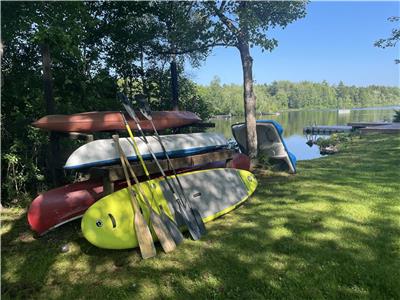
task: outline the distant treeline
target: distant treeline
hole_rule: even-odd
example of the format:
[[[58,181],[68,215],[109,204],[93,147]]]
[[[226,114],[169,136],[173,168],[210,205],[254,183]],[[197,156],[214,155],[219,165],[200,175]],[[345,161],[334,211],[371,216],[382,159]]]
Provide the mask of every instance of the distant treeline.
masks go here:
[[[257,112],[273,112],[292,109],[313,109],[338,108],[350,108],[359,107],[382,106],[400,104],[400,88],[374,85],[365,87],[347,86],[342,82],[337,85],[330,85],[325,81],[318,83],[306,81],[295,83],[288,81],[275,81],[270,84],[255,84],[255,92],[257,99]],[[198,85],[198,92],[199,94],[211,108],[213,114],[227,114],[238,115],[243,113],[243,90],[242,85],[234,84],[221,84],[220,79],[217,77],[211,81],[210,85],[206,86]]]

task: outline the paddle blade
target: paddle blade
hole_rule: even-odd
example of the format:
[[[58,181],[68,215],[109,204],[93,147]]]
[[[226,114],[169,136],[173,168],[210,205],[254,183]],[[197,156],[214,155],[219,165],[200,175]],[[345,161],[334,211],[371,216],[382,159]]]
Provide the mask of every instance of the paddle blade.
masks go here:
[[[118,99],[122,104],[130,117],[135,120],[136,123],[140,122],[139,121],[137,118],[136,114],[133,109],[132,106],[132,105],[126,95],[120,92],[116,94]]]
[[[161,218],[168,229],[170,233],[176,244],[178,244],[182,243],[184,238],[178,227],[175,222],[170,219],[165,213],[163,210],[162,206],[160,206],[160,214]]]
[[[172,251],[176,248],[176,244],[172,237],[171,236],[166,226],[163,222],[158,214],[154,213],[154,211],[151,211],[150,218],[153,229],[157,236],[163,249],[166,253],[168,253]]]
[[[201,235],[203,235],[207,233],[205,226],[205,225],[199,212],[196,208],[192,208],[192,213],[194,216],[199,230]]]
[[[121,92],[118,92],[117,94],[117,98],[122,104],[126,104],[129,105],[129,100],[125,94]]]
[[[141,253],[143,259],[145,259],[153,257],[156,255],[156,251],[151,233],[149,227],[148,227],[143,215],[141,214],[140,210],[136,211],[135,212],[134,221],[136,234],[138,241],[139,246]]]
[[[201,235],[199,228],[195,219],[188,216],[193,216],[192,212],[184,205],[180,205],[180,212],[184,221],[193,240],[197,240],[200,239]]]
[[[151,120],[152,118],[151,114],[151,110],[148,102],[144,94],[137,94],[136,96],[135,94],[135,99],[139,105],[139,109],[140,111],[146,119]]]

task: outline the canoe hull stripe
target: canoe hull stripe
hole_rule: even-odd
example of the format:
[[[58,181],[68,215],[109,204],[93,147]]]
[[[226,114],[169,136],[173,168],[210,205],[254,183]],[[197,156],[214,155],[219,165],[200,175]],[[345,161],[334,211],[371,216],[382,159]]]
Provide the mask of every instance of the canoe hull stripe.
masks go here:
[[[196,147],[197,148],[184,149],[171,151],[167,151],[170,158],[186,157],[187,156],[198,154],[215,151],[226,147],[226,145],[220,145],[218,146]],[[116,159],[111,159],[92,162],[83,164],[68,166],[64,166],[64,169],[71,169],[69,170],[81,169],[90,167],[107,165],[112,164],[116,164],[119,162],[119,158],[114,158]],[[163,152],[156,152],[155,155],[158,159],[165,159],[165,156]],[[144,160],[148,160],[152,158],[151,154],[147,153],[142,155]],[[128,156],[128,160],[134,162],[139,160],[137,156]]]

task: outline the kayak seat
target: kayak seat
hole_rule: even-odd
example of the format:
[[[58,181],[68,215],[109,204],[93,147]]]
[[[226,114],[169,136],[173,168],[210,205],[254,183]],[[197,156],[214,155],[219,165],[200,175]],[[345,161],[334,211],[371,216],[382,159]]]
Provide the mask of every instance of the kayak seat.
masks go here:
[[[282,143],[275,142],[275,143],[268,144],[266,143],[259,143],[259,144],[258,148],[259,152],[268,157],[275,158],[282,158],[287,156],[285,149]]]

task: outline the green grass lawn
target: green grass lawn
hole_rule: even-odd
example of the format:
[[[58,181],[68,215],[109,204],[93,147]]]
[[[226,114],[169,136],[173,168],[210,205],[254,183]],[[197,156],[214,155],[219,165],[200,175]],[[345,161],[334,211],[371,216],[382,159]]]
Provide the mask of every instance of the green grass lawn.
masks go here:
[[[261,299],[270,298],[298,299],[303,298],[349,298],[400,299],[400,136],[370,136],[353,139],[340,154],[311,161],[299,162],[298,174],[294,176],[262,170],[257,171],[259,186],[255,194],[245,204],[229,214],[207,225],[208,235],[196,242],[188,239],[173,252],[167,255],[157,246],[158,254],[156,258],[143,261],[137,249],[116,251],[98,249],[88,243],[81,234],[79,221],[72,222],[38,239],[34,238],[27,225],[25,209],[6,209],[2,214],[2,299],[29,298],[105,298],[120,299],[137,297],[139,299],[166,298],[194,299],[227,298]],[[62,253],[60,249],[66,242],[71,247],[68,253]]]

